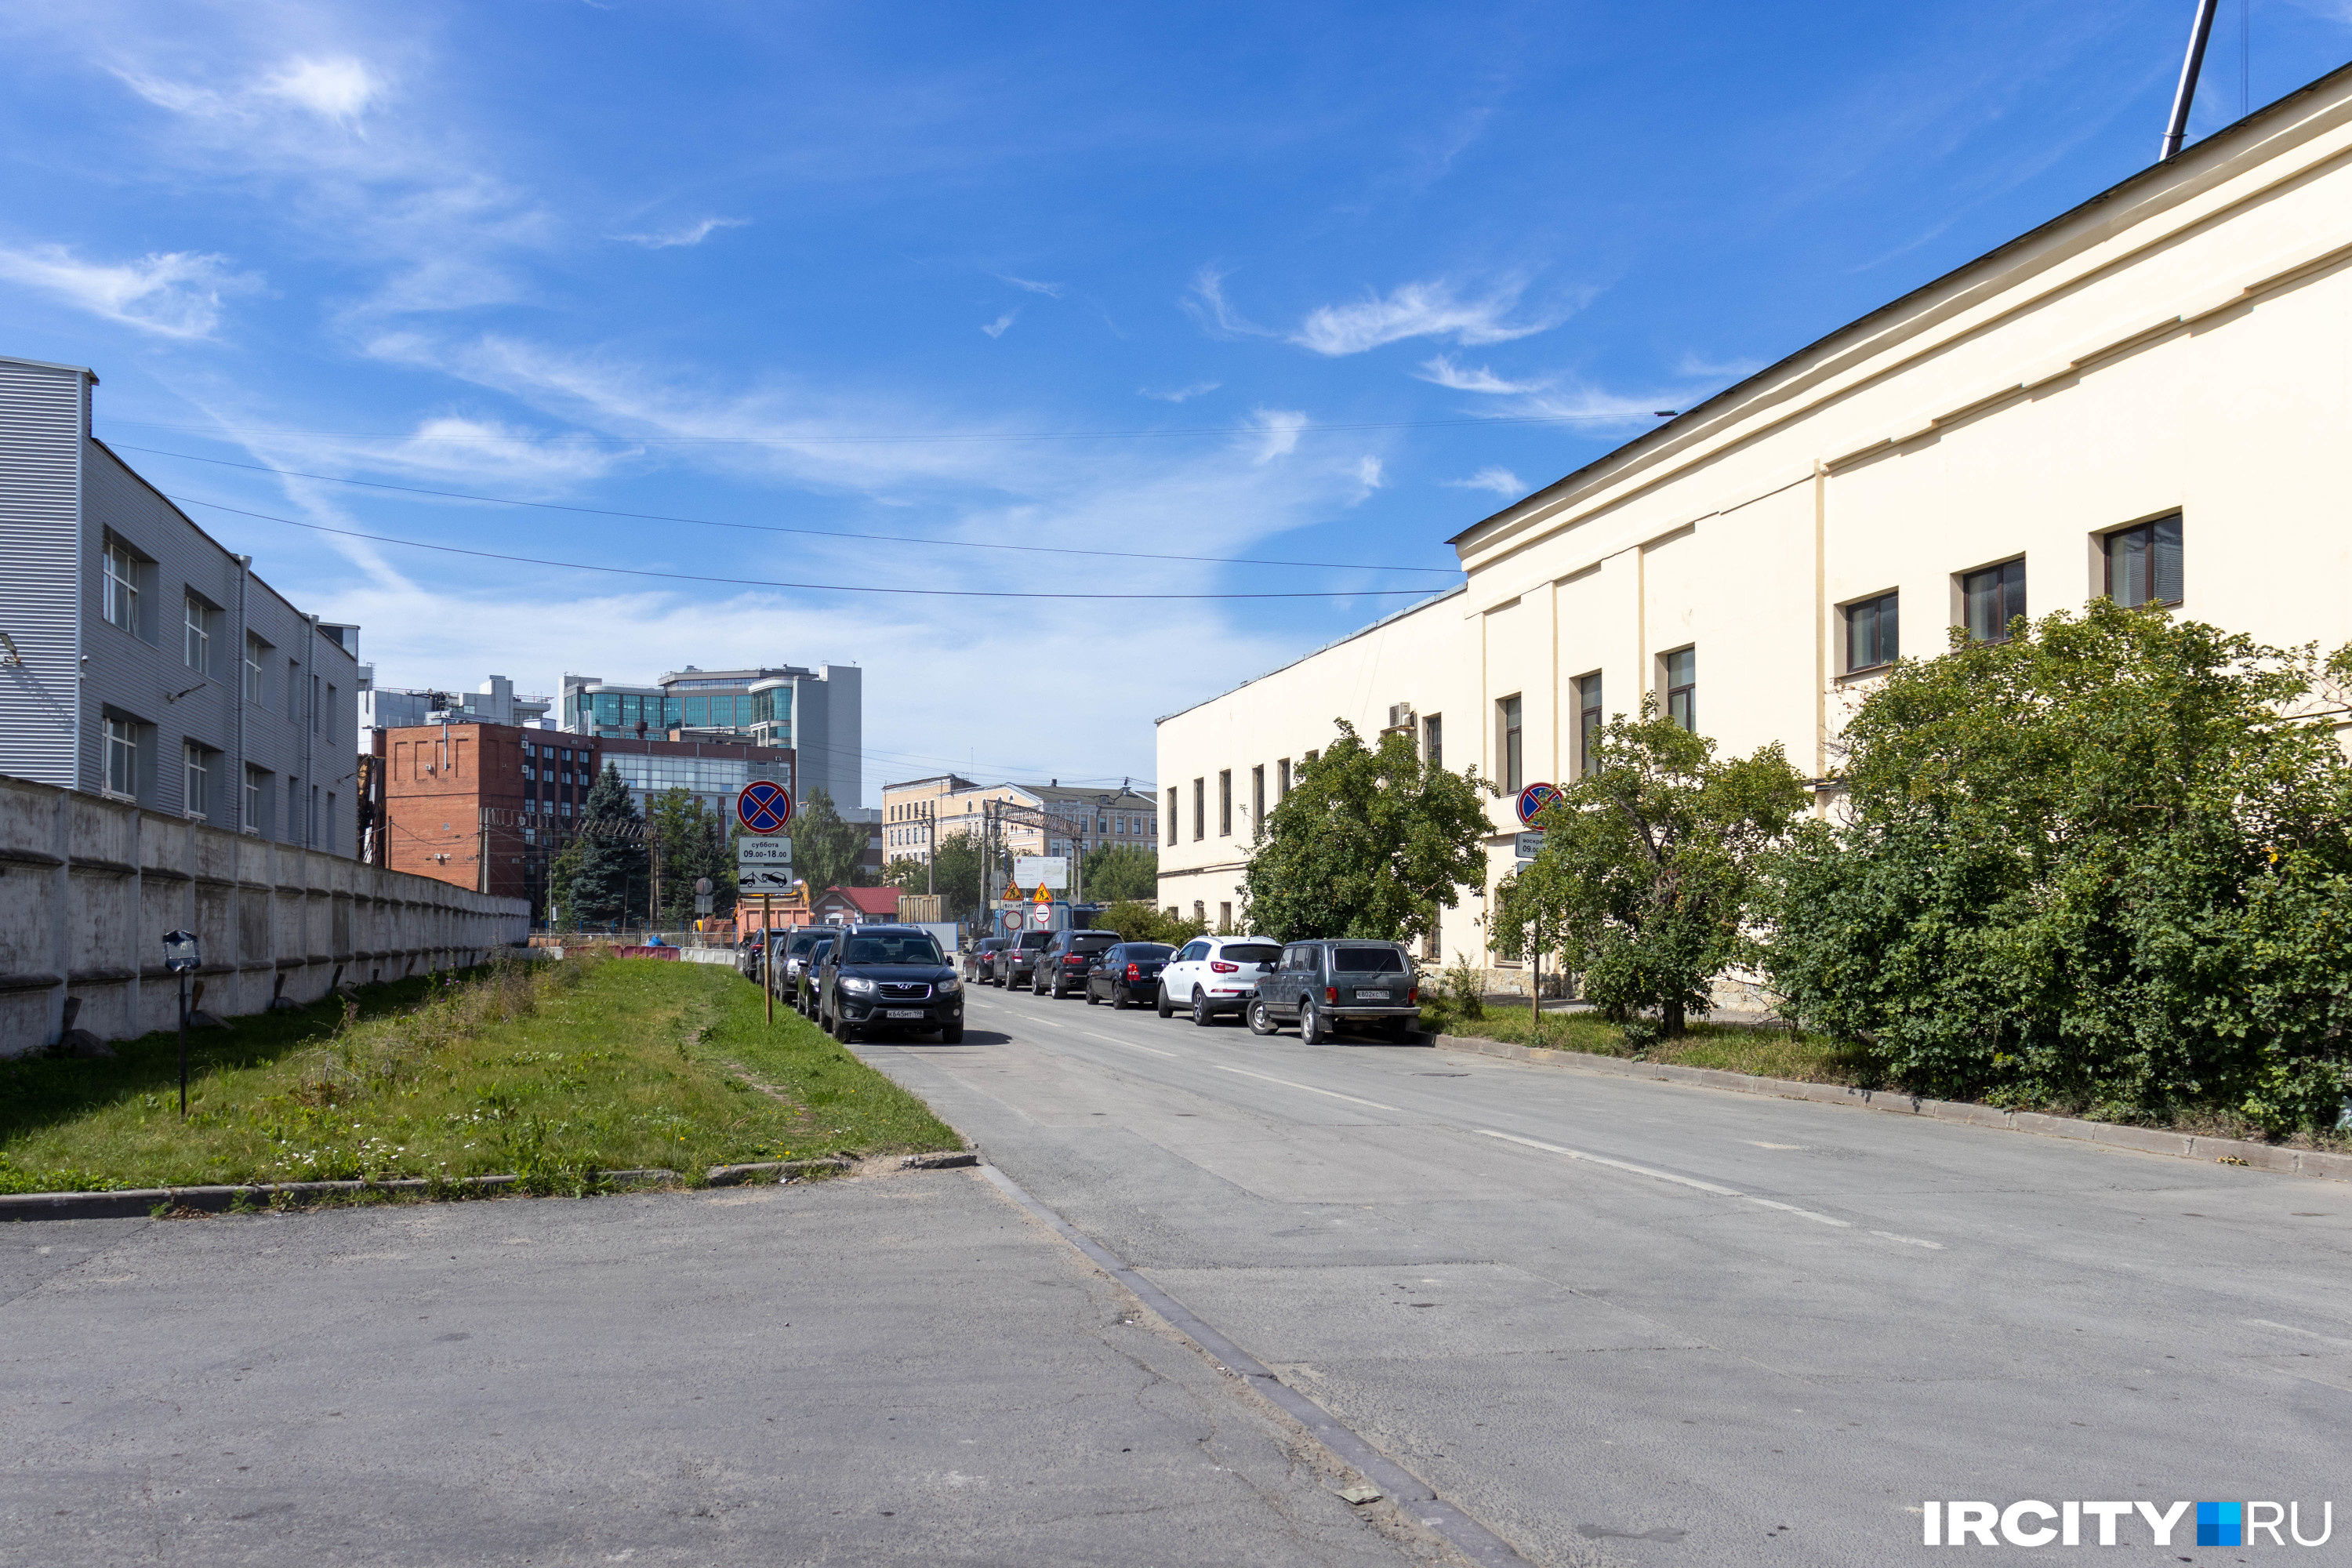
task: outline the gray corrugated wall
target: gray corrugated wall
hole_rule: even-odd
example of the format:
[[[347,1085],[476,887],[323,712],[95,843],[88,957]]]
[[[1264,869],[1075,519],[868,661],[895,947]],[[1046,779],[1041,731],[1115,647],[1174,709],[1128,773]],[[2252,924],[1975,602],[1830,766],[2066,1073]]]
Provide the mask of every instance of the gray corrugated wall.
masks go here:
[[[178,816],[186,810],[181,748],[189,739],[217,752],[206,821],[226,829],[239,827],[243,794],[236,763],[243,641],[236,622],[239,567],[234,558],[103,445],[92,440],[89,453],[88,526],[82,546],[86,718],[81,729],[86,779],[104,780],[102,707],[110,706],[152,726],[156,763],[138,804]],[[245,760],[270,773],[258,835],[275,842],[302,844],[308,797],[315,787],[320,801],[317,847],[341,856],[355,856],[352,805],[357,751],[357,658],[329,637],[314,637],[303,615],[256,574],[246,584],[247,627],[268,644],[260,701],[244,703]],[[156,563],[148,607],[137,635],[106,623],[97,591],[104,534],[110,531]],[[219,608],[209,675],[189,669],[184,658],[184,606],[189,589]],[[310,711],[310,681],[319,679],[319,711]],[[289,781],[299,779],[302,799],[289,799]]]
[[[6,630],[24,663],[0,663],[0,773],[69,787],[75,786],[75,738],[79,725],[77,680],[79,584],[75,576],[81,504],[81,471],[86,371],[0,360],[0,630]]]

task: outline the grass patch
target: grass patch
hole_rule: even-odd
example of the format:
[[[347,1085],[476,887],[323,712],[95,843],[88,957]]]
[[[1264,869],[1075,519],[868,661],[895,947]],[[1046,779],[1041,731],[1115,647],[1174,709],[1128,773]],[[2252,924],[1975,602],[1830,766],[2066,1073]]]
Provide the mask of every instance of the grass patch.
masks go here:
[[[117,1045],[115,1060],[24,1058],[0,1063],[0,1193],[269,1182],[515,1174],[532,1191],[589,1191],[603,1170],[661,1167],[698,1183],[709,1166],[841,1153],[873,1154],[961,1148],[962,1142],[919,1100],[791,1012],[764,1024],[761,992],[722,966],[594,957],[503,963],[465,974],[362,988],[358,997],[191,1034],[189,1117],[178,1115],[175,1032]]]
[[[1589,1012],[1545,1013],[1538,1031],[1528,1007],[1489,1005],[1481,1018],[1463,1018],[1449,1009],[1423,1008],[1423,1026],[1433,1031],[1617,1058],[1716,1069],[1799,1081],[1874,1087],[1881,1079],[1865,1053],[1810,1034],[1792,1036],[1783,1027],[1696,1022],[1684,1037],[1657,1041],[1645,1051],[1632,1047],[1621,1028]]]

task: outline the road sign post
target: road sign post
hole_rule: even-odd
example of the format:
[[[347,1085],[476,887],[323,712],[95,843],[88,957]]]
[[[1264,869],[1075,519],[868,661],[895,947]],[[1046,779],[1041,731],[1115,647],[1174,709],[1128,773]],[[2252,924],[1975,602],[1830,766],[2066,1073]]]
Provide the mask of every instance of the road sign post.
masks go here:
[[[763,984],[766,1025],[772,1028],[775,994],[772,913],[772,895],[761,893],[762,922],[760,939],[761,973]]]
[[[1517,819],[1523,826],[1532,826],[1536,817],[1545,806],[1559,797],[1561,792],[1551,783],[1537,783],[1529,784],[1519,793],[1517,805]]]
[[[793,816],[794,807],[791,795],[783,786],[770,780],[754,780],[746,784],[738,797],[736,805],[738,819],[748,832],[764,837],[781,833]]]
[[[756,837],[747,834],[737,841],[737,866],[739,888],[746,892],[769,893],[788,891],[794,881],[793,840],[787,837]]]

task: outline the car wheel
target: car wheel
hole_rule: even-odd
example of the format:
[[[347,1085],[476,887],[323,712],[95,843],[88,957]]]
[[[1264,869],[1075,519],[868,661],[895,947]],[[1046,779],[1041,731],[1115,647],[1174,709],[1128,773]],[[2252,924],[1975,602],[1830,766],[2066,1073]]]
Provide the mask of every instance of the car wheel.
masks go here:
[[[1265,1000],[1261,998],[1253,1000],[1249,1005],[1246,1016],[1248,1026],[1253,1034],[1263,1037],[1276,1034],[1278,1027]]]
[[[1098,1005],[1099,999],[1097,994],[1095,988],[1090,979],[1087,984],[1086,992],[1086,1001],[1087,1005],[1092,1006]]]
[[[1159,991],[1155,1003],[1155,1009],[1158,1016],[1163,1020],[1171,1016],[1173,1012],[1170,993],[1164,983]]]
[[[1131,994],[1124,986],[1114,985],[1111,1001],[1114,1010],[1127,1010],[1131,1005]]]
[[[1301,1042],[1307,1045],[1320,1044],[1328,1037],[1328,1029],[1317,1013],[1311,1001],[1302,1000],[1299,1010],[1298,1025]]]
[[[961,1044],[963,1039],[964,1031],[961,1024],[944,1028],[939,1032],[940,1040],[943,1044]]]
[[[1201,988],[1195,987],[1192,998],[1190,1013],[1192,1022],[1198,1027],[1206,1027],[1212,1025],[1214,1016],[1210,1012],[1206,993]]]
[[[1385,1037],[1391,1043],[1402,1045],[1410,1043],[1414,1032],[1410,1020],[1400,1018],[1391,1021],[1386,1026]]]

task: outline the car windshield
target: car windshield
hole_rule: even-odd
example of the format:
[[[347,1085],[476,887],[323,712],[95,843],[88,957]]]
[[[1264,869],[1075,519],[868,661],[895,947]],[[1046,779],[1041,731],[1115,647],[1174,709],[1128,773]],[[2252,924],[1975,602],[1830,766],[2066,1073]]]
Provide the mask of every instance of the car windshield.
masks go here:
[[[1070,951],[1083,952],[1098,952],[1117,944],[1118,939],[1114,933],[1105,933],[1098,936],[1083,935],[1074,938],[1070,945]]]
[[[1042,932],[1030,932],[1022,934],[1018,942],[1019,948],[1024,951],[1041,951],[1051,942],[1051,933]]]
[[[830,953],[833,944],[830,939],[819,941],[811,951],[808,956],[812,964],[820,964]]]
[[[1164,960],[1172,954],[1174,948],[1164,944],[1130,943],[1126,946],[1126,954],[1130,961]]]
[[[1272,963],[1279,957],[1281,949],[1270,944],[1230,944],[1216,952],[1213,956],[1224,961],[1237,963]]]
[[[803,957],[827,939],[820,936],[803,934],[792,939],[786,950],[786,956],[793,958]]]
[[[924,932],[850,936],[844,951],[844,962],[851,965],[939,965],[942,960],[935,939]]]
[[[1383,946],[1342,946],[1334,949],[1333,967],[1336,972],[1351,973],[1402,973],[1406,967],[1396,949]]]

